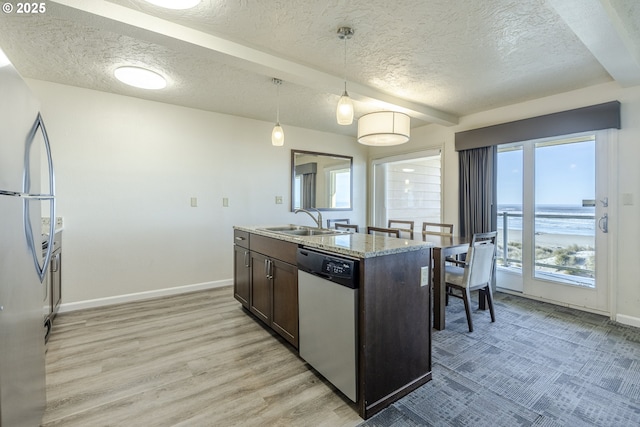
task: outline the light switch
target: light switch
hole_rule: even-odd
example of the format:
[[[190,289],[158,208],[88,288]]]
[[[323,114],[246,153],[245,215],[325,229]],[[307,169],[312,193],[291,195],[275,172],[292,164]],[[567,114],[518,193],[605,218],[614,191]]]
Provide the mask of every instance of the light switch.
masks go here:
[[[190,202],[191,207],[197,207],[197,197],[191,197]]]
[[[275,199],[275,203],[278,204],[282,204],[283,202],[283,197],[281,196],[276,196]]]
[[[629,206],[633,205],[633,197],[632,193],[623,193],[622,196],[622,204],[625,205]]]
[[[229,207],[229,199],[226,197],[224,197],[223,200],[223,207]]]

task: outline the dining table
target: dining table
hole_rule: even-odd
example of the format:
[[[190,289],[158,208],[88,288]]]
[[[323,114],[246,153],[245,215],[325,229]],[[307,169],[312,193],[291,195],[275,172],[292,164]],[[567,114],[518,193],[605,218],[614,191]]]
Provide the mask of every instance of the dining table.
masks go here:
[[[455,257],[468,251],[471,237],[449,236],[426,234],[422,234],[421,239],[432,244],[433,274],[432,278],[433,282],[433,327],[437,330],[445,330],[445,312],[446,296],[445,273],[445,265],[447,257]]]

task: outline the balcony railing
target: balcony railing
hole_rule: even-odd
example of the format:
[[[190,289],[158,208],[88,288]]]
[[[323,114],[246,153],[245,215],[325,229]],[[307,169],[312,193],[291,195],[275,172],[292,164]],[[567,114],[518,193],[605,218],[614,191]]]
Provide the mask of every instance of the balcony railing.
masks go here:
[[[576,239],[568,239],[563,236],[572,235],[571,233],[556,233],[550,232],[545,234],[546,244],[536,242],[535,269],[537,274],[567,275],[577,277],[585,278],[589,281],[595,278],[595,269],[594,265],[595,253],[592,245],[585,244],[585,239],[589,239],[593,242],[594,234],[588,235],[575,235]],[[510,212],[498,212],[498,220],[501,227],[498,227],[499,236],[498,249],[498,266],[515,269],[522,269],[522,213]],[[535,224],[549,220],[562,221],[567,220],[566,230],[571,228],[571,220],[595,220],[595,216],[582,214],[578,215],[564,214],[535,214]],[[509,228],[510,220],[518,219],[521,225]],[[519,236],[509,236],[516,231],[520,232]],[[553,235],[558,235],[555,241]],[[582,240],[582,245],[577,243]]]

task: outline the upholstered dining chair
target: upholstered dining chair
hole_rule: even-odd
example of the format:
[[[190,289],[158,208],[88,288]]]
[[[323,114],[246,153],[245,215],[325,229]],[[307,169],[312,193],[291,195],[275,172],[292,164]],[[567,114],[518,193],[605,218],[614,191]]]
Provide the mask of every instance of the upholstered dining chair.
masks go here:
[[[425,234],[447,236],[453,236],[453,224],[438,223],[426,222],[422,222],[422,234],[425,235]]]
[[[404,220],[398,220],[388,219],[388,228],[396,228],[400,230],[400,234],[407,233],[409,239],[413,239],[414,227],[414,221]]]
[[[357,233],[359,232],[359,226],[355,224],[341,223],[335,223],[333,227],[337,230],[344,230]]]
[[[391,237],[400,237],[400,230],[396,228],[388,228],[371,226],[367,226],[367,234],[370,234],[383,233]]]
[[[491,285],[495,264],[496,241],[497,231],[485,233],[477,233],[473,235],[465,261],[455,261],[455,265],[445,265],[445,281],[447,302],[449,296],[463,299],[465,308],[469,332],[473,332],[473,326],[470,308],[470,291],[481,290],[480,298],[486,298],[490,311],[491,321],[495,323],[495,317]]]

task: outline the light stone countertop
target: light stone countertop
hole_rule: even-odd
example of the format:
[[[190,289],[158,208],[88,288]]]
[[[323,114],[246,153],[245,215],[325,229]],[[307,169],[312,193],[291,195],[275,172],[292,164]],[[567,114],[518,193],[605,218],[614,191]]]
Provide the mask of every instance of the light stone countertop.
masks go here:
[[[335,235],[305,236],[292,235],[265,230],[267,228],[282,226],[278,225],[248,226],[234,226],[234,229],[294,243],[310,248],[314,248],[358,258],[369,258],[386,255],[413,251],[433,247],[431,243],[414,240],[359,233],[344,233]]]

